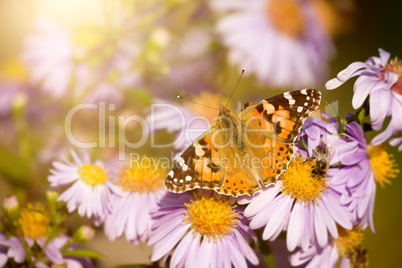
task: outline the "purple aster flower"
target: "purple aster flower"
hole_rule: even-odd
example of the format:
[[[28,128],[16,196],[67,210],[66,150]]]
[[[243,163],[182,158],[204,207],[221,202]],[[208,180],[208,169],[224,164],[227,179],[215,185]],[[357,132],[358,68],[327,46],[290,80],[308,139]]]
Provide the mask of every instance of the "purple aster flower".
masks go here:
[[[105,232],[109,239],[113,241],[117,237],[121,236],[124,233],[127,240],[135,244],[146,241],[150,235],[153,222],[150,216],[150,211],[156,208],[159,201],[167,191],[164,186],[164,180],[167,174],[166,169],[162,167],[163,163],[156,158],[142,157],[132,158],[129,165],[125,165],[118,173],[118,179],[115,180],[115,183],[120,186],[117,191],[113,201],[114,207],[112,211],[106,215],[105,224]]]
[[[105,213],[111,210],[112,206],[111,200],[112,190],[117,187],[108,179],[107,171],[103,170],[103,165],[99,162],[91,163],[88,155],[84,154],[84,158],[83,162],[73,150],[71,151],[73,163],[64,158],[63,162],[53,162],[54,169],[51,170],[52,175],[49,176],[48,179],[53,189],[69,185],[69,187],[59,196],[58,200],[67,202],[67,208],[70,213],[77,208],[79,215],[83,217],[85,215],[89,218],[95,219],[97,225],[104,221]]]
[[[381,130],[385,117],[392,116],[391,120],[387,128],[383,132],[379,134],[372,140],[371,144],[375,146],[383,143],[393,135],[402,132],[402,119],[400,116],[402,113],[402,65],[401,61],[395,60],[389,61],[390,54],[379,48],[380,57],[371,57],[365,62],[356,62],[351,64],[344,70],[339,73],[336,78],[331,80],[326,83],[326,88],[330,90],[338,87],[354,76],[358,76],[354,88],[354,95],[352,100],[352,104],[355,109],[359,108],[364,102],[369,95],[370,97],[370,117],[371,125],[374,130]],[[391,144],[395,146],[402,142],[401,138],[391,140]],[[402,150],[401,145],[398,150]]]
[[[46,242],[44,238],[41,238],[36,241],[38,245],[43,249],[46,245],[45,252],[45,253],[50,262],[56,264],[60,264],[64,263],[63,256],[60,250],[63,246],[70,238],[66,236],[62,235],[62,236],[57,237],[47,243]]]
[[[308,146],[308,153],[301,145],[297,143],[295,145],[295,151],[300,153],[302,156],[307,157],[307,153],[312,156],[314,150],[317,146],[323,142],[337,147],[342,146],[338,143],[339,139],[337,136],[339,134],[339,130],[338,125],[335,118],[326,113],[321,113],[322,119],[311,117],[307,118],[296,141],[305,141]],[[342,150],[338,150],[338,154]]]
[[[8,259],[7,252],[7,248],[5,247],[0,246],[0,267],[2,267],[7,263]],[[4,238],[4,235],[2,234],[0,234],[0,245],[2,240],[3,242]]]
[[[30,79],[34,84],[38,84],[42,91],[55,98],[59,98],[71,93],[76,97],[84,97],[86,92],[88,101],[101,100],[121,102],[123,97],[120,89],[137,86],[143,82],[138,70],[133,67],[133,63],[143,51],[139,45],[141,39],[139,35],[123,34],[118,39],[111,42],[106,35],[93,36],[87,33],[82,39],[82,32],[63,28],[47,18],[41,17],[35,21],[34,32],[27,37],[21,57],[30,73]],[[94,66],[87,63],[92,60],[93,54],[98,58]],[[119,23],[125,23],[128,21],[123,18]],[[126,24],[122,27],[129,27]]]
[[[13,258],[17,263],[21,263],[25,261],[26,253],[26,252],[24,248],[20,239],[16,237],[12,237],[8,238],[4,236],[3,236],[1,237],[0,238],[0,244],[7,247],[8,249],[7,254],[8,258]],[[27,241],[27,242],[30,247],[33,245],[32,240]]]
[[[48,243],[45,251],[46,255],[52,264],[58,264],[65,265],[69,268],[82,268],[86,267],[90,268],[93,267],[92,263],[89,258],[69,257],[70,256],[63,257],[60,250],[66,251],[73,250],[79,248],[79,246],[75,244],[70,244],[67,248],[63,249],[67,242],[71,241],[71,237],[64,235],[60,235],[52,240],[52,241]],[[44,240],[40,243],[37,243],[42,247],[44,247]]]
[[[8,249],[9,248],[5,247],[8,239],[7,238],[3,233],[0,233],[0,267],[3,267],[7,262],[9,257],[8,256],[7,251],[8,253]]]
[[[249,244],[249,238],[256,240],[256,236],[248,226],[248,222],[243,215],[242,209],[231,204],[228,198],[211,194],[206,191],[199,191],[198,194],[183,193],[179,194],[168,193],[161,201],[157,210],[151,214],[155,221],[154,230],[147,244],[153,245],[153,253],[150,261],[155,261],[161,258],[165,259],[171,254],[170,267],[247,267],[247,264],[258,265],[258,258]]]
[[[60,27],[50,20],[43,17],[36,19],[34,33],[29,36],[26,40],[24,49],[22,53],[22,58],[31,72],[31,81],[36,84],[41,84],[41,89],[45,92],[54,97],[58,98],[65,95],[70,89],[71,76],[74,71],[75,64],[74,61],[74,49],[72,43],[71,33]]]
[[[65,235],[61,235],[54,238],[52,240],[46,241],[46,236],[50,222],[50,220],[45,214],[37,211],[43,211],[44,207],[39,204],[33,207],[32,205],[28,204],[28,208],[20,208],[20,216],[18,222],[21,226],[24,235],[24,239],[28,247],[32,248],[36,245],[42,248],[49,262],[53,264],[62,264],[68,261],[63,256],[61,250],[64,248],[65,244],[71,240],[71,238]],[[16,236],[7,237],[3,234],[0,234],[0,245],[6,247],[6,253],[9,258],[13,258],[18,263],[24,263],[27,259],[27,253],[23,245],[21,238]],[[36,261],[36,255],[31,256],[32,260],[35,264],[35,267],[48,267],[43,261]],[[2,247],[0,247],[0,261],[2,262],[4,259],[1,253],[3,252]],[[75,266],[67,266],[71,268]]]
[[[397,137],[399,138],[391,138],[389,142],[392,146],[398,146],[398,150],[401,151],[402,151],[402,137]]]
[[[70,240],[70,237],[63,235],[54,238],[51,242],[46,243],[44,237],[34,240],[28,238],[26,241],[29,247],[32,248],[35,244],[34,242],[42,248],[46,245],[44,252],[51,264],[67,264],[67,267],[75,267],[79,268],[84,267],[93,267],[89,259],[85,258],[81,258],[63,257],[61,250],[66,243],[66,242]],[[0,237],[0,244],[8,247],[7,254],[9,258],[13,258],[17,263],[21,263],[25,262],[26,258],[26,252],[20,239],[16,237],[4,238],[6,237]],[[43,262],[37,261],[35,267],[50,267],[43,263]],[[33,255],[31,260],[35,262],[35,258]]]
[[[360,223],[360,227],[364,229],[368,224],[374,232],[373,216],[376,188],[376,182],[383,186],[391,180],[399,171],[396,169],[394,159],[385,150],[383,146],[371,146],[367,144],[364,132],[360,125],[355,122],[345,125],[346,131],[345,137],[349,138],[351,143],[356,145],[350,152],[348,156],[342,158],[342,165],[337,172],[334,173],[332,184],[342,192],[341,203],[349,208],[354,214],[356,218],[354,224]],[[345,190],[339,189],[344,187]]]
[[[94,267],[92,263],[90,258],[85,258],[69,257],[65,257],[64,259],[64,263],[67,267],[68,268],[92,268]]]
[[[363,239],[363,234],[361,230],[357,229],[348,230],[338,227],[339,238],[330,238],[326,246],[320,247],[317,243],[309,245],[308,249],[298,249],[289,259],[292,265],[298,267],[304,264],[303,267],[310,268],[331,267],[336,268],[340,257],[341,258],[340,267],[342,268],[357,267],[368,267],[366,266],[358,266],[362,261],[367,260],[366,251],[360,246]]]
[[[324,26],[320,23],[320,19],[311,1],[291,0],[254,0],[245,2],[240,0],[212,1],[212,8],[217,11],[232,11],[229,15],[223,16],[218,22],[216,28],[223,40],[223,44],[229,48],[229,61],[246,68],[250,74],[254,73],[261,84],[271,83],[275,86],[282,87],[304,87],[318,84],[326,75],[329,59],[333,56],[334,46]]]
[[[322,174],[317,174],[318,167],[316,154],[311,154],[307,151],[298,146],[295,151],[308,159],[296,157],[292,159],[288,167],[274,184],[264,187],[262,192],[251,200],[245,211],[245,216],[251,218],[250,227],[254,230],[265,226],[263,233],[263,240],[275,240],[282,231],[287,231],[287,247],[290,252],[299,246],[306,250],[310,243],[317,243],[323,248],[328,242],[328,233],[334,237],[338,237],[337,224],[347,229],[352,229],[353,214],[339,202],[342,193],[332,187],[332,168],[328,168],[328,174],[324,176],[327,170],[321,170]],[[306,141],[320,139],[331,146],[335,146],[332,159],[326,158],[327,166],[334,164],[343,158],[349,151],[347,141],[338,136],[332,135],[323,127],[324,123],[313,119],[309,119],[311,123],[306,125],[302,137]]]

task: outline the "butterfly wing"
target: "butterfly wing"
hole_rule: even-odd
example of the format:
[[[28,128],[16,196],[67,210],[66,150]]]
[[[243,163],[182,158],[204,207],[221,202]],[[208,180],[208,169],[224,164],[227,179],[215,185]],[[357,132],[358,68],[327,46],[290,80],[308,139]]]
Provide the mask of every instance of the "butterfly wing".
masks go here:
[[[165,187],[172,192],[179,193],[198,188],[212,189],[220,193],[236,197],[245,194],[252,195],[261,189],[259,181],[266,185],[274,181],[286,166],[293,152],[293,144],[306,118],[319,107],[321,96],[320,92],[313,89],[306,89],[298,91],[289,92],[264,100],[248,107],[239,113],[238,117],[228,116],[229,121],[233,123],[233,129],[226,129],[218,124],[203,134],[179,157],[165,180]],[[235,137],[235,141],[229,146],[220,146],[227,143]],[[236,131],[240,127],[247,131]]]
[[[224,176],[223,180],[223,184],[221,187],[214,189],[217,192],[222,194],[234,196],[235,197],[246,194],[252,196],[256,192],[260,190],[261,188],[255,168],[253,168],[253,163],[250,162],[253,158],[252,154],[250,154],[249,150],[239,149],[235,147],[229,147],[229,146],[222,150],[222,156],[221,160],[222,166],[222,173]]]
[[[168,190],[172,192],[178,193],[199,188],[204,189],[208,189],[228,195],[236,196],[244,194],[251,195],[260,189],[260,185],[253,172],[242,164],[244,161],[245,151],[241,150],[237,147],[227,146],[233,136],[232,129],[224,129],[217,125],[206,132],[197,139],[177,160],[165,180],[165,185]],[[236,124],[236,118],[230,117],[231,122]]]
[[[243,138],[249,143],[249,150],[256,159],[260,159],[261,164],[254,173],[258,173],[257,177],[265,186],[274,181],[277,177],[286,167],[293,152],[293,145],[296,138],[299,134],[301,128],[304,122],[319,106],[321,98],[321,94],[318,90],[312,89],[304,89],[296,91],[288,92],[266,99],[243,110],[238,116],[246,130]]]
[[[214,189],[222,187],[223,183],[223,175],[220,166],[220,161],[221,153],[212,143],[213,134],[219,134],[217,131],[217,125],[207,131],[203,134],[187,148],[174,164],[165,181],[165,185],[168,190],[172,192],[179,193],[198,188]]]
[[[241,125],[239,119],[230,115],[225,117],[230,127],[223,123],[220,124],[219,135],[217,139],[213,139],[217,145],[220,155],[220,161],[221,173],[223,185],[214,189],[217,192],[222,194],[234,196],[234,197],[245,194],[252,195],[256,192],[261,189],[260,183],[250,160],[253,155],[248,144],[244,142],[241,136]],[[221,117],[221,123],[225,118]]]

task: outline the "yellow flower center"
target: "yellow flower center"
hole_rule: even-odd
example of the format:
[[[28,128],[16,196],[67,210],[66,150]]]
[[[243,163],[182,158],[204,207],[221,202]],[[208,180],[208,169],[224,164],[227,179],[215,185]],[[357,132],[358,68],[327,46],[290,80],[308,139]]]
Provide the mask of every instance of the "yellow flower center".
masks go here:
[[[21,226],[25,236],[32,239],[37,239],[45,236],[48,227],[50,222],[49,218],[44,214],[38,211],[44,210],[42,205],[38,204],[34,207],[29,203],[27,208],[21,208],[20,217],[18,221]],[[32,209],[39,210],[34,212]]]
[[[281,179],[283,184],[281,192],[290,196],[298,201],[302,201],[308,204],[314,201],[319,203],[319,199],[322,195],[323,191],[327,191],[329,186],[327,183],[328,179],[324,179],[324,178],[313,174],[313,170],[315,166],[315,159],[311,159],[305,160],[299,156],[294,159],[292,159],[286,171],[282,174]]]
[[[16,81],[27,80],[28,76],[28,73],[23,63],[15,59],[7,61],[5,61],[0,67],[0,77],[5,80]]]
[[[356,228],[354,228],[351,230],[347,230],[337,225],[338,229],[338,233],[339,235],[337,239],[335,239],[335,244],[337,247],[340,256],[344,257],[351,256],[355,251],[361,244],[364,237],[363,233],[360,229]]]
[[[143,192],[148,192],[155,191],[161,189],[164,185],[164,180],[166,176],[166,168],[163,167],[168,164],[158,160],[157,158],[152,158],[144,156],[140,158],[131,158],[130,164],[127,166],[123,166],[122,170],[118,172],[119,177],[120,178],[114,181],[121,186],[123,189],[128,191]]]
[[[402,95],[402,61],[401,61],[396,58],[395,59],[391,59],[389,63],[386,65],[385,70],[385,71],[389,71],[397,74],[399,78],[397,82],[393,85],[391,89],[398,93],[398,94]]]
[[[267,2],[266,8],[266,12],[274,27],[280,32],[290,37],[294,38],[298,38],[302,36],[304,32],[305,28],[305,18],[302,11],[300,4],[294,0],[272,0]]]
[[[81,180],[88,184],[88,185],[92,185],[94,186],[100,184],[102,184],[107,181],[107,175],[105,171],[104,172],[103,167],[100,167],[93,164],[84,164],[81,168],[81,173],[80,171],[81,179]]]
[[[183,219],[191,224],[193,231],[214,240],[218,239],[232,232],[238,222],[237,215],[233,208],[230,204],[229,200],[219,200],[213,197],[199,197],[197,195],[195,200],[191,200],[191,203],[185,204],[187,208],[187,217]]]
[[[387,153],[384,146],[380,145],[376,146],[368,146],[368,156],[370,160],[371,169],[374,174],[374,177],[377,183],[383,188],[386,184],[391,184],[390,179],[395,178],[399,172],[399,169],[398,169],[392,154]]]
[[[331,1],[314,0],[312,1],[311,2],[313,8],[314,8],[319,20],[324,27],[328,32],[334,36],[340,34],[338,33],[345,30],[341,26],[345,26],[345,22],[341,19],[332,3],[329,2]]]

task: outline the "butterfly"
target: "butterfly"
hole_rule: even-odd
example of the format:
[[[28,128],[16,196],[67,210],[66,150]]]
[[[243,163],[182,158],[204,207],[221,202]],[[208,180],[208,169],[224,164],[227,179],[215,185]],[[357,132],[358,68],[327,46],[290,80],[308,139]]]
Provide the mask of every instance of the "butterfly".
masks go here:
[[[319,106],[321,99],[321,93],[314,89],[304,89],[296,91],[288,92],[269,98],[248,106],[236,115],[221,104],[216,121],[216,125],[205,132],[190,145],[175,162],[165,181],[165,185],[168,190],[175,193],[180,193],[198,188],[213,190],[219,193],[236,197],[242,195],[253,195],[261,189],[262,185],[266,186],[275,181],[278,176],[287,165],[293,152],[294,142],[304,122]]]

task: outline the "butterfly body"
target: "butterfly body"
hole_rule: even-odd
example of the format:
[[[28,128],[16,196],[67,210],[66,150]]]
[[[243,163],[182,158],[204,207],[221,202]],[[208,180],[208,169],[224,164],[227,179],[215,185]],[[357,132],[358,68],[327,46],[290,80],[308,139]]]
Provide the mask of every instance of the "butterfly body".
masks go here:
[[[319,107],[321,93],[313,89],[305,89],[300,91],[289,92],[258,102],[247,107],[235,116],[231,111],[222,105],[216,120],[216,125],[208,130],[189,146],[177,160],[165,181],[166,188],[170,191],[178,193],[198,188],[214,190],[219,193],[233,196],[246,195],[252,195],[261,189],[261,185],[267,185],[275,181],[277,177],[287,165],[293,152],[293,144],[305,119]]]

